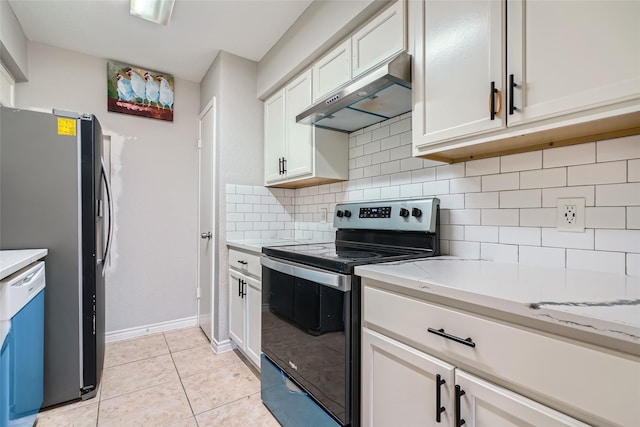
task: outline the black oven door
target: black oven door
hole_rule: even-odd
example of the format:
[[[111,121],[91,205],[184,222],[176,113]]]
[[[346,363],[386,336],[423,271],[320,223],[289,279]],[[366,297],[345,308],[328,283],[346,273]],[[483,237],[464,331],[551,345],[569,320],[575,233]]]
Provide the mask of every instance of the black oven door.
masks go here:
[[[329,272],[262,256],[263,270],[262,274],[263,302],[269,308],[262,311],[262,352],[289,376],[330,414],[343,425],[349,425],[350,397],[351,334],[350,330],[351,276]]]

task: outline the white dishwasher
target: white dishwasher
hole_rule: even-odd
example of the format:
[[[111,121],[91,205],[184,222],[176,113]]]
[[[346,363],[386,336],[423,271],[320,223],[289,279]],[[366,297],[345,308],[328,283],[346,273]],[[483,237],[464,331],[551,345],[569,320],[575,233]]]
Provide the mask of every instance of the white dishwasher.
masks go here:
[[[44,308],[45,264],[41,260],[26,267],[0,281],[0,322],[9,322],[9,330],[2,344],[0,355],[0,427],[33,426],[43,400],[44,325]]]

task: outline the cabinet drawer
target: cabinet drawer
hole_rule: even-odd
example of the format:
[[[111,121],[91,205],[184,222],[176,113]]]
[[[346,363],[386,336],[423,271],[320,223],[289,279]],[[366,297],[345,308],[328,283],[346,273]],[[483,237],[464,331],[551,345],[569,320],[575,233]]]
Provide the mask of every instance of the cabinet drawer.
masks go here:
[[[229,266],[246,274],[261,278],[261,267],[259,255],[241,251],[229,248]]]
[[[484,373],[492,381],[499,381],[506,386],[564,412],[586,415],[599,424],[634,425],[640,416],[640,358],[600,350],[559,337],[554,337],[523,328],[508,325],[497,321],[371,287],[365,286],[363,294],[364,326],[382,331],[405,343],[439,357],[452,364]],[[475,348],[427,331],[429,327],[463,339],[471,338]]]

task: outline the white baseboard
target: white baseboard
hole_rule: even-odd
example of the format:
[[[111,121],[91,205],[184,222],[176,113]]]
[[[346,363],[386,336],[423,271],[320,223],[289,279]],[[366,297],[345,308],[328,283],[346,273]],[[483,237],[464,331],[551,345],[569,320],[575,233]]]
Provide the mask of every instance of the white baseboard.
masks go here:
[[[235,346],[230,339],[227,339],[223,341],[217,341],[214,337],[211,342],[211,346],[216,354],[224,353],[225,352],[231,351],[233,350]]]
[[[107,343],[125,340],[151,334],[177,329],[197,326],[197,316],[193,316],[191,317],[185,318],[148,325],[114,331],[108,332],[105,335],[105,342]]]

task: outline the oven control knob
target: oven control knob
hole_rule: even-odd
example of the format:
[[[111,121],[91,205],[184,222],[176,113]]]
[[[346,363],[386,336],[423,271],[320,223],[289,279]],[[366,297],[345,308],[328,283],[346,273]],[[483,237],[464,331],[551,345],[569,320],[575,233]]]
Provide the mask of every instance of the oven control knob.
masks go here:
[[[414,217],[418,218],[422,216],[422,212],[421,209],[417,208],[413,208],[412,211],[411,215]]]
[[[409,210],[405,208],[401,208],[399,213],[401,217],[406,218],[409,216]]]
[[[344,214],[342,210],[338,210],[337,212],[336,210],[336,216],[340,218],[341,218],[345,215]]]
[[[349,210],[345,210],[344,213],[344,217],[349,218],[351,217],[351,212]]]

